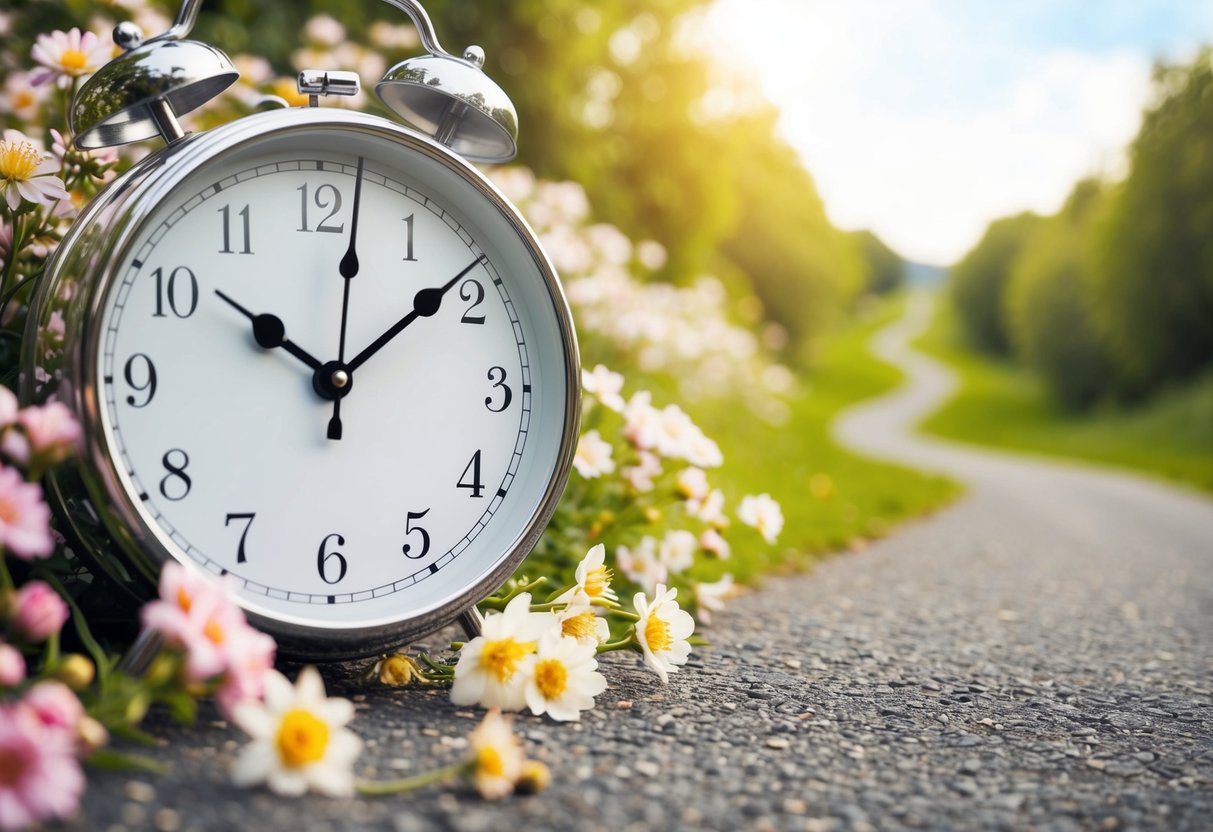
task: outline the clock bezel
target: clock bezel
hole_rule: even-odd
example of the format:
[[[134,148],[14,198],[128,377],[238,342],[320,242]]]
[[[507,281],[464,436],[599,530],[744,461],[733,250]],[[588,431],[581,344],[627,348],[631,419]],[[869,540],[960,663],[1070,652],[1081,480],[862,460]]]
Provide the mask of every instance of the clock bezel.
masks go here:
[[[123,264],[158,208],[188,179],[211,162],[251,142],[261,142],[304,131],[322,129],[359,132],[387,140],[420,154],[462,179],[503,218],[521,242],[543,280],[561,338],[566,396],[555,470],[531,518],[493,568],[443,604],[385,626],[361,627],[330,623],[306,625],[247,610],[251,621],[278,639],[281,653],[297,658],[325,660],[371,656],[448,625],[507,580],[537,542],[555,510],[571,471],[580,421],[580,362],[572,317],[554,267],[527,222],[501,192],[479,171],[436,141],[377,116],[333,109],[299,108],[257,114],[179,141],[145,159],[99,195],[75,224],[54,256],[32,304],[22,362],[22,399],[30,403],[58,397],[80,417],[84,436],[82,454],[70,465],[47,476],[49,496],[92,561],[143,598],[152,593],[161,565],[176,558],[142,515],[121,477],[101,416],[105,405],[97,363],[103,349],[102,310]],[[34,377],[40,343],[56,290],[77,271],[87,276],[88,285],[67,316],[62,382],[39,386]],[[101,549],[101,545],[118,549],[120,560]]]

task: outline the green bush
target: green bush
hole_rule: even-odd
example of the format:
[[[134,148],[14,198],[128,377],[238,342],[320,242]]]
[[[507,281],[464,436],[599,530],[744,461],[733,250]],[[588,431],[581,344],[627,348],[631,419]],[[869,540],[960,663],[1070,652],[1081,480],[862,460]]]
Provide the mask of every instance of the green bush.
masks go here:
[[[1094,214],[1100,206],[1101,186],[1090,180],[1078,184],[1061,212],[1045,221],[1031,238],[1029,245],[1015,261],[1006,295],[1006,324],[1018,356],[1042,377],[1052,397],[1066,409],[1082,409],[1104,397],[1114,383],[1112,363],[1092,324],[1090,308],[1090,240]]]
[[[1007,284],[1016,260],[1041,224],[1043,219],[1031,212],[993,221],[979,242],[952,270],[950,286],[952,299],[964,332],[971,345],[985,353],[1001,356],[1010,354],[1011,345],[1004,321],[1004,298]]]
[[[1206,48],[1191,65],[1156,67],[1155,84],[1159,103],[1145,114],[1142,128],[1130,151],[1131,170],[1098,231],[1094,300],[1096,323],[1137,393],[1149,393],[1170,380],[1190,377],[1213,365],[1213,64],[1213,53]]]

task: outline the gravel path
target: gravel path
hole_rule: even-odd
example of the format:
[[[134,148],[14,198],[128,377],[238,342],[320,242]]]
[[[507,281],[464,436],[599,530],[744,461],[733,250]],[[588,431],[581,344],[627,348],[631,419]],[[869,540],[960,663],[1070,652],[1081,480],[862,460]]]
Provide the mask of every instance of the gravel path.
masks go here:
[[[627,829],[1213,829],[1213,501],[1124,476],[1009,458],[911,437],[905,427],[936,405],[951,383],[939,366],[907,352],[905,342],[925,322],[926,306],[915,305],[906,319],[880,335],[877,349],[908,370],[913,383],[887,399],[850,412],[836,427],[839,438],[868,453],[951,472],[972,484],[968,498],[866,550],[827,561],[810,576],[779,580],[734,603],[708,634],[714,643],[663,688],[629,656],[611,655],[603,662],[612,686],[581,725],[558,725],[531,717],[518,720],[530,754],[551,766],[554,784],[543,795],[488,805],[462,789],[430,789],[410,798],[364,800],[283,799],[226,785],[226,770],[240,741],[238,732],[205,716],[193,730],[153,724],[172,744],[154,753],[173,765],[167,777],[97,774],[75,830],[138,829],[378,830]],[[354,726],[368,741],[363,773],[394,777],[457,759],[477,715],[451,707],[444,694],[407,690],[362,693]]]

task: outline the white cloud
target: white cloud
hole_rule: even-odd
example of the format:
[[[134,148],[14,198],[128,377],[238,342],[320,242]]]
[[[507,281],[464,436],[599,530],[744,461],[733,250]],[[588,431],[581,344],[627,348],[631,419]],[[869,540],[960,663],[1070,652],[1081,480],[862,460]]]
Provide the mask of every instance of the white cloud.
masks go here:
[[[1080,51],[1074,48],[1035,49],[1001,39],[995,21],[979,32],[946,11],[946,0],[919,0],[909,3],[843,3],[784,0],[720,0],[716,19],[756,69],[766,92],[783,110],[782,130],[812,170],[832,220],[844,228],[871,228],[908,258],[935,263],[953,262],[976,241],[991,218],[1023,210],[1056,211],[1076,180],[1092,173],[1119,171],[1125,147],[1135,134],[1149,91],[1149,58],[1143,51]]]

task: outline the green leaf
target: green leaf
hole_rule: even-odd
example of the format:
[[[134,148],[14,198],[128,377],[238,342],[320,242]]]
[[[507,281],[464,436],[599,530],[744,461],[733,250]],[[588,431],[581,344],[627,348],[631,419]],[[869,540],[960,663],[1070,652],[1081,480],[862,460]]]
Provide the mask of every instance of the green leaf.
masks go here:
[[[90,767],[105,771],[141,771],[162,775],[168,772],[168,766],[149,757],[121,752],[106,747],[93,752],[84,761]]]

